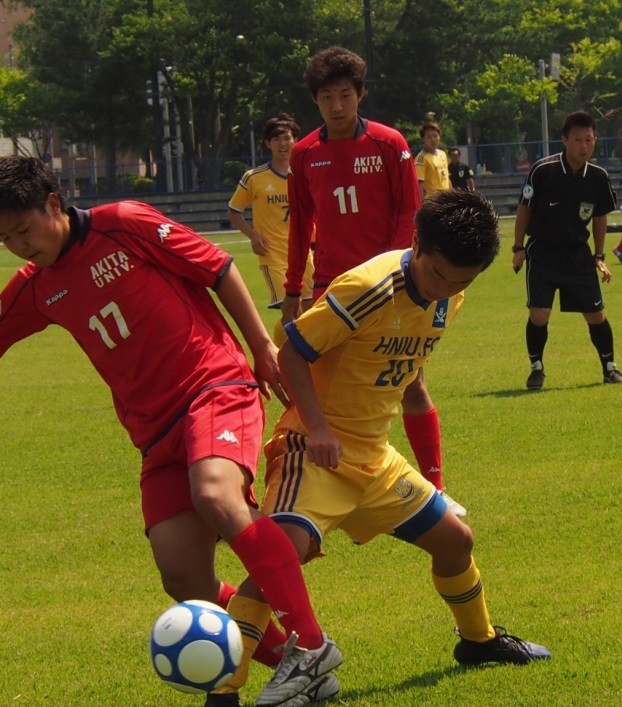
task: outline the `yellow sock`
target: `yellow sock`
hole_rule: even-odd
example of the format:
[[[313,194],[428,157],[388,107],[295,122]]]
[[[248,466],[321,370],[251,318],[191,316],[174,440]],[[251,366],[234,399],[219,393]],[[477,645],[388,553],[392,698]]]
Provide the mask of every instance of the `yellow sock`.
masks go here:
[[[240,629],[242,635],[243,649],[242,662],[231,679],[212,692],[217,694],[236,693],[247,681],[251,659],[271,619],[272,611],[268,604],[235,594],[230,600],[227,607],[228,613],[234,618]]]
[[[461,636],[466,639],[479,642],[483,642],[495,637],[495,631],[490,621],[479,571],[471,558],[471,564],[466,571],[456,577],[439,577],[433,574],[433,580],[437,591],[448,605],[454,616]]]
[[[279,349],[288,338],[284,328],[282,320],[279,319],[275,324],[273,334],[273,341]]]

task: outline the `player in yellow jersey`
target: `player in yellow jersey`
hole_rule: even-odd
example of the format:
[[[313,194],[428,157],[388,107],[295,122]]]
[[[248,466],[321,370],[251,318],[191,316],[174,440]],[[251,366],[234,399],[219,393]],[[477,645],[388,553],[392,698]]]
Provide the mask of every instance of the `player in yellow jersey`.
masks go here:
[[[423,149],[416,155],[415,164],[422,199],[428,198],[438,190],[451,188],[447,155],[444,151],[438,148],[441,132],[440,126],[434,122],[425,122],[422,126],[419,133],[424,143]]]
[[[266,487],[262,510],[281,525],[298,550],[302,563],[322,553],[323,538],[334,529],[342,529],[359,545],[383,533],[416,546],[431,554],[434,586],[451,611],[461,636],[453,655],[460,664],[477,665],[492,662],[522,664],[551,656],[546,648],[509,635],[490,621],[479,572],[471,555],[473,533],[447,505],[439,491],[417,471],[413,465],[389,443],[388,433],[402,396],[436,346],[462,303],[462,291],[493,261],[499,249],[497,216],[490,202],[478,194],[460,190],[443,190],[426,200],[414,219],[417,226],[413,249],[384,253],[336,278],[310,310],[286,325],[288,340],[278,353],[282,374],[293,406],[283,413],[266,448],[267,464]],[[298,646],[295,631],[285,646],[284,655],[274,675],[256,701],[258,707],[305,705],[304,699],[336,679],[330,672],[341,663],[341,651],[327,636],[319,647]],[[247,611],[245,618],[255,617],[256,637],[261,637],[260,612],[262,595],[248,579],[230,603],[237,602]],[[244,636],[246,665],[252,650],[252,642]],[[264,609],[266,625],[271,610]]]
[[[265,279],[269,294],[269,308],[279,309],[284,297],[284,287],[288,257],[289,208],[288,204],[287,175],[290,155],[299,133],[299,127],[293,118],[284,112],[266,121],[263,132],[263,143],[272,155],[269,162],[246,172],[242,177],[228,205],[228,216],[233,225],[250,239],[253,251],[258,257],[260,269]],[[303,278],[302,297],[302,311],[310,307],[312,294],[313,259],[310,251]],[[274,338],[277,344],[281,344],[285,338],[281,321],[275,325]],[[252,206],[252,224],[243,215],[248,206]]]

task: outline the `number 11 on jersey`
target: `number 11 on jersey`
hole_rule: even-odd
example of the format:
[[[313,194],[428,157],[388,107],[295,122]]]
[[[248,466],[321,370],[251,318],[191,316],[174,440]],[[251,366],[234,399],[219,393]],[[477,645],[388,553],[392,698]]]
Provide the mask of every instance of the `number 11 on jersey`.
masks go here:
[[[350,213],[358,213],[359,211],[355,184],[346,188],[342,187],[338,187],[333,191],[333,195],[337,197],[339,205],[339,211],[342,215],[348,213],[348,205],[346,195],[349,199]]]

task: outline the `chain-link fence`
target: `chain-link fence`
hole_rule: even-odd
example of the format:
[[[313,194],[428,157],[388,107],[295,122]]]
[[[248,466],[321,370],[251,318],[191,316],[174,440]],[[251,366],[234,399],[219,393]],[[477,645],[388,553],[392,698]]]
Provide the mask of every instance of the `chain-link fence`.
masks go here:
[[[106,164],[94,164],[67,159],[54,161],[63,165],[56,170],[68,197],[140,194],[153,193],[179,193],[199,191],[233,191],[242,174],[251,166],[251,155],[229,157],[225,159],[185,160],[147,164],[143,162],[116,164],[112,180]],[[477,177],[521,175],[527,173],[532,163],[544,156],[543,143],[537,142],[478,144],[458,146],[461,150],[461,160],[470,165]],[[598,138],[593,161],[612,172],[622,172],[622,138]],[[551,141],[548,146],[548,153],[553,154],[562,150],[562,141]]]

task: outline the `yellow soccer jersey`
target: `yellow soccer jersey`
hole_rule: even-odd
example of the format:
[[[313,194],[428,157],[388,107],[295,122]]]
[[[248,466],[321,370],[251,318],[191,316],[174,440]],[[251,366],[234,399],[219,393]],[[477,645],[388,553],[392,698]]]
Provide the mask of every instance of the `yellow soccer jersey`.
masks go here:
[[[309,362],[315,390],[331,428],[342,444],[344,459],[359,463],[369,463],[378,458],[386,447],[391,421],[397,413],[406,386],[414,380],[419,369],[426,361],[463,302],[463,292],[448,299],[431,302],[424,301],[414,288],[408,265],[413,251],[409,249],[384,253],[336,278],[315,305],[286,327],[289,338],[299,354]],[[276,425],[305,434],[306,430],[295,409],[288,409]]]
[[[268,243],[268,254],[258,257],[260,265],[279,266],[287,265],[289,214],[287,184],[287,177],[272,170],[271,164],[267,163],[244,173],[228,205],[230,209],[242,214],[248,206],[252,206],[252,219],[254,229],[259,232]]]
[[[438,149],[433,153],[422,150],[418,153],[415,159],[415,164],[418,181],[423,183],[426,198],[436,191],[443,189],[449,189],[451,186],[449,178],[448,159],[446,153],[442,150]]]

